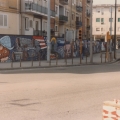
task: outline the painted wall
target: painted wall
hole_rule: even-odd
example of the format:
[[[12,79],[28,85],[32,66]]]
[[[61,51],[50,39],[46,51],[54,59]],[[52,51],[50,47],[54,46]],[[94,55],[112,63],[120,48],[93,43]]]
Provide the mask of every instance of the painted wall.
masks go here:
[[[34,60],[39,60],[40,57],[42,61],[43,60],[46,60],[47,53],[47,49],[46,38],[39,36],[29,36],[11,35],[7,36],[3,35],[0,35],[0,61],[3,62],[10,62],[11,60],[16,61],[20,61],[21,58],[23,62],[24,61],[28,61],[33,59]],[[71,43],[70,42],[66,42],[65,44],[64,38],[58,38],[54,40],[51,39],[51,55],[56,55],[56,53],[58,54],[58,58],[65,58],[65,51],[66,49],[66,54],[68,58],[71,57],[72,53],[71,47]],[[74,45],[74,51],[73,55],[74,57],[78,57],[79,55],[79,42],[75,42]]]

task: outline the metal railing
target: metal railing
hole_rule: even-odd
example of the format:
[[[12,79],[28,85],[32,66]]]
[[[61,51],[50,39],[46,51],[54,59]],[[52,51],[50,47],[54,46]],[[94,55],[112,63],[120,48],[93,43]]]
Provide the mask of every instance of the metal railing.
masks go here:
[[[90,13],[88,11],[86,14],[87,17],[90,17]]]
[[[76,10],[79,12],[82,12],[82,6],[76,6]]]
[[[64,15],[59,15],[59,20],[65,22],[69,21],[68,20],[68,17]]]
[[[39,5],[32,2],[25,2],[25,10],[35,11],[40,13],[47,14],[48,12],[48,11],[47,7],[44,7]],[[55,17],[55,11],[51,10],[51,16]]]
[[[76,27],[81,27],[82,26],[82,22],[80,21],[76,21]]]
[[[90,1],[92,0],[86,0],[87,3],[90,4]]]
[[[68,5],[68,0],[59,0],[60,3],[66,5]]]

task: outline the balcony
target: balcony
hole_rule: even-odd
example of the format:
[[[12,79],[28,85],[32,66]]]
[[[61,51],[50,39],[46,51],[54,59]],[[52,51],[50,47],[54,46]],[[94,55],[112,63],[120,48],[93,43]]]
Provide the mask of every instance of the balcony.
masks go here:
[[[68,17],[63,15],[59,15],[59,21],[62,22],[68,22]]]
[[[25,2],[25,11],[31,13],[31,14],[35,14],[36,12],[36,14],[47,15],[48,9],[45,7],[39,5],[32,2]],[[51,9],[51,16],[55,17],[55,11],[52,11]]]
[[[86,0],[87,3],[90,4],[90,1],[92,0]]]
[[[87,30],[90,30],[90,25],[87,25]]]
[[[90,13],[88,11],[86,14],[87,17],[90,17]]]
[[[68,0],[59,0],[60,3],[64,5],[68,5]]]
[[[38,36],[46,36],[47,34],[47,32],[45,31],[38,30],[34,30],[34,31],[33,35]]]
[[[80,6],[76,6],[76,11],[81,12],[82,12],[82,7]]]
[[[76,27],[78,28],[82,27],[82,22],[80,21],[76,21]]]

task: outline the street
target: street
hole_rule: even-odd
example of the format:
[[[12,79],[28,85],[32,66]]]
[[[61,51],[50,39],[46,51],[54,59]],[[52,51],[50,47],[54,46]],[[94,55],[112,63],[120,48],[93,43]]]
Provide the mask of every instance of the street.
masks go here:
[[[119,95],[120,87],[120,63],[118,62],[113,64],[95,65],[91,65],[75,67],[70,67],[48,68],[29,69],[15,70],[11,70],[0,71],[0,120],[102,120],[102,106],[104,101],[116,99],[120,99],[120,93]]]

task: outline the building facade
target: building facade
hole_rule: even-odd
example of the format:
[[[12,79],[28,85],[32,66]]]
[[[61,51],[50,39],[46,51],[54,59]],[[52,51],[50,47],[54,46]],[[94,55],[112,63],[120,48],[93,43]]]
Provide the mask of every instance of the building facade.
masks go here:
[[[0,34],[18,34],[16,35],[20,34],[20,14],[19,14],[20,12],[20,8],[19,4],[20,6],[20,1],[18,0],[0,0]]]
[[[21,3],[21,27],[22,25],[21,30],[21,34],[26,35],[35,35],[46,36],[47,34],[47,11],[48,13],[47,4],[47,0],[22,0]],[[51,34],[54,35],[55,19],[55,0],[51,0],[51,5],[50,3],[51,9]]]
[[[55,36],[64,37],[67,30],[73,30],[74,32],[75,38],[78,38],[79,37],[78,34],[79,36],[78,31],[81,26],[82,28],[82,0],[56,0],[55,3],[55,11],[56,15],[55,22]]]
[[[105,42],[107,42],[106,37],[107,32],[111,33],[112,36],[114,36],[114,32],[115,28],[114,30],[115,18],[115,7],[114,5],[110,5],[106,4],[108,5],[104,4],[106,5],[97,5],[93,6],[93,29],[92,33],[93,33],[94,40],[101,40]],[[116,28],[117,40],[120,40],[120,5],[118,5],[117,8],[117,17],[116,22],[117,26]],[[111,23],[112,25],[112,30],[111,27]],[[112,11],[111,9],[112,7]]]
[[[82,15],[82,37],[85,41],[86,40],[90,39],[90,26],[91,28],[90,23],[90,19],[91,15],[90,10],[90,4],[91,0],[83,0],[82,3],[83,10]]]

